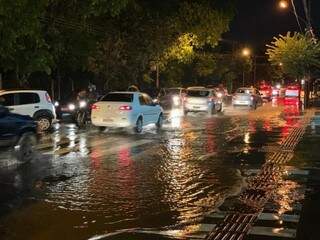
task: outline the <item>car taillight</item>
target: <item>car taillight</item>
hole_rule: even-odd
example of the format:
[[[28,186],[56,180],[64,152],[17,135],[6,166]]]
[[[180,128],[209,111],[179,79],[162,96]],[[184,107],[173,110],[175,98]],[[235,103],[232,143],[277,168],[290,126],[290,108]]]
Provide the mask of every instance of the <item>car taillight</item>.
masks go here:
[[[45,96],[48,103],[49,103],[53,102],[51,100],[51,98],[47,92],[45,95]]]
[[[128,111],[132,110],[132,107],[127,105],[122,105],[124,106],[120,106],[119,109],[120,110],[124,111]]]
[[[99,108],[99,106],[95,104],[94,103],[91,107],[92,110],[98,110]]]
[[[251,98],[252,102],[254,99],[254,97],[252,95]]]

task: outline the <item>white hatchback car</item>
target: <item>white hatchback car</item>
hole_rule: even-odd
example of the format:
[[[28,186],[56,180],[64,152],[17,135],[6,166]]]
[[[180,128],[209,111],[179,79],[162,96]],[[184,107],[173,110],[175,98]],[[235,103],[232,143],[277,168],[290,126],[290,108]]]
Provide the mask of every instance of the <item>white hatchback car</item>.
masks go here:
[[[0,101],[2,105],[8,108],[10,112],[19,114],[23,115],[27,115],[33,118],[38,122],[38,126],[40,131],[47,131],[51,126],[53,121],[56,117],[55,108],[51,101],[49,94],[45,91],[31,90],[4,90],[0,92]]]
[[[138,92],[112,92],[101,98],[101,100],[93,105],[91,115],[92,124],[99,127],[102,131],[105,128],[128,128],[132,127],[136,133],[142,132],[143,126],[151,124],[156,124],[157,128],[161,128],[163,121],[163,110],[158,104],[153,102],[150,96],[144,93]]]

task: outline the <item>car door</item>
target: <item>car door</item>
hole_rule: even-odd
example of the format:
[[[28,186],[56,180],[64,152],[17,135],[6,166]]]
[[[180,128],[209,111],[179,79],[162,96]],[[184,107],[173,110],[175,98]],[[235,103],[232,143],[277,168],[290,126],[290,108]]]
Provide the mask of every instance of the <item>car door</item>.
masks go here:
[[[148,117],[148,123],[156,123],[158,119],[159,111],[159,106],[153,103],[152,99],[149,95],[145,94],[143,94],[143,96],[145,100],[147,109],[147,113],[146,113]]]
[[[19,113],[16,110],[16,97],[14,93],[8,93],[4,94],[0,96],[1,98],[1,104],[9,109],[10,112],[15,113]]]
[[[255,97],[256,99],[257,105],[262,105],[263,102],[261,94],[259,91],[259,90],[256,89],[255,93]]]
[[[139,111],[138,115],[142,114],[143,116],[143,123],[144,125],[149,124],[150,120],[149,110],[145,97],[144,98],[143,94],[139,94],[139,99],[140,109],[140,113]]]
[[[38,94],[33,92],[23,92],[19,93],[16,93],[15,96],[16,100],[15,98],[16,103],[17,103],[15,107],[15,111],[23,115],[28,115],[32,117],[33,117],[34,113],[39,110],[41,109],[40,102],[40,98]]]
[[[11,118],[9,114],[4,113],[5,109],[4,108],[0,106],[0,147],[7,147],[13,144],[15,140],[16,136],[16,132],[15,129],[16,125],[14,121],[15,120]]]

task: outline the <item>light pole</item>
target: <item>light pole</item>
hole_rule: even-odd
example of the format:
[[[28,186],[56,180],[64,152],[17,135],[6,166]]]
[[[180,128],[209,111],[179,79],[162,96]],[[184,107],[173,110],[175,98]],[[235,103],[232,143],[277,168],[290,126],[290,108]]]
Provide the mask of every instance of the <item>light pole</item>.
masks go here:
[[[241,53],[244,58],[249,58],[251,55],[251,51],[248,47],[244,47],[246,48],[243,48]],[[242,86],[245,87],[245,72],[244,65],[243,65],[242,80]]]
[[[296,19],[297,23],[301,33],[303,33],[304,32],[301,26],[300,21],[302,21],[306,27],[305,33],[310,34],[310,35],[314,40],[316,39],[314,34],[311,22],[311,0],[302,0],[305,16],[305,18],[302,17],[298,15],[294,1],[294,0],[281,0],[279,2],[279,8],[282,9],[289,9],[291,4],[293,10],[294,11],[290,10],[294,15]],[[290,5],[289,2],[289,1],[290,1]]]

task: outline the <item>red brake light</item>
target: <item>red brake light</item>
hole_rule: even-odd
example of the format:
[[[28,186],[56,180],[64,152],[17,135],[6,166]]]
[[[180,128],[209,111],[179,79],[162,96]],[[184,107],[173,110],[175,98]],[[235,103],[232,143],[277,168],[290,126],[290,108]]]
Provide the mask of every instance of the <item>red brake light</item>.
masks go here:
[[[51,98],[47,92],[45,95],[45,96],[48,103],[49,103],[53,102],[51,100]]]
[[[94,103],[91,107],[92,110],[98,110],[99,108],[99,106],[95,104]]]
[[[124,106],[120,106],[119,109],[120,110],[124,111],[128,111],[132,110],[132,107],[127,105],[122,105]]]

